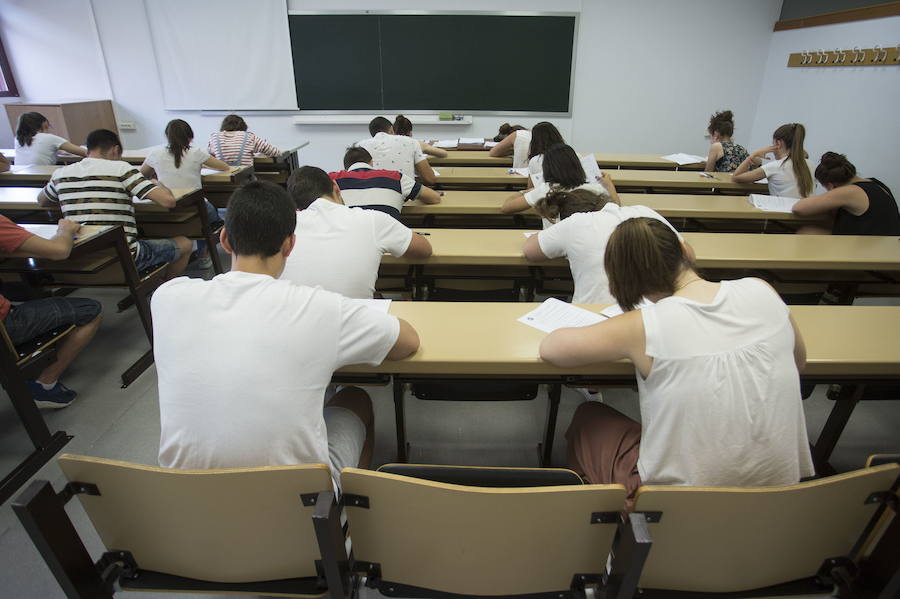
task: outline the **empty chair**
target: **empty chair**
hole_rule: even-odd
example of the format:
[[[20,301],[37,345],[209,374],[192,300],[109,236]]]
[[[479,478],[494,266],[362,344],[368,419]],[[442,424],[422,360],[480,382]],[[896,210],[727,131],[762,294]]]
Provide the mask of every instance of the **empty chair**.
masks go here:
[[[558,468],[473,467],[467,466],[390,463],[380,466],[377,470],[385,473],[451,484],[496,488],[513,487],[525,487],[581,485],[585,482],[572,470]]]

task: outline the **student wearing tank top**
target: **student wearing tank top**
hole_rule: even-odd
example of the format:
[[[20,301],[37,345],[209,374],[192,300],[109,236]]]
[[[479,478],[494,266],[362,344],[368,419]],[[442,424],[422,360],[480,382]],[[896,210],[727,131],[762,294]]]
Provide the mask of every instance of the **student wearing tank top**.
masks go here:
[[[589,327],[560,329],[547,336],[540,346],[541,358],[557,366],[568,368],[628,358],[634,363],[638,385],[641,419],[640,424],[604,404],[590,401],[579,406],[567,433],[569,466],[593,484],[624,484],[631,499],[639,484],[741,487],[787,485],[814,474],[801,400],[799,372],[806,365],[805,345],[788,308],[773,289],[762,280],[750,278],[715,283],[700,278],[693,265],[693,253],[668,226],[653,218],[634,218],[620,224],[610,238],[604,259],[612,293],[625,313]],[[635,310],[644,297],[655,304]]]
[[[793,213],[802,216],[827,215],[834,219],[831,229],[810,225],[802,228],[797,233],[848,235],[875,235],[900,236],[900,214],[895,198],[887,186],[877,179],[859,177],[855,166],[842,154],[826,151],[815,171],[815,177],[827,192],[802,199],[793,206]]]
[[[528,168],[528,154],[532,137],[532,133],[529,129],[519,128],[509,132],[498,144],[489,150],[489,155],[493,157],[504,157],[512,155],[513,159],[513,168]],[[501,136],[504,128],[501,125]],[[506,125],[510,129],[514,128]]]
[[[773,134],[773,145],[759,149],[750,154],[737,168],[732,176],[732,181],[740,183],[751,183],[767,178],[770,195],[794,198],[804,198],[812,195],[814,186],[811,172],[812,168],[804,149],[805,129],[802,124],[794,123],[780,126]],[[770,152],[776,158],[762,165],[762,160]]]
[[[707,135],[710,141],[710,146],[705,167],[705,172],[734,172],[742,162],[748,158],[748,152],[744,147],[732,141],[732,137],[734,129],[733,113],[729,110],[720,112],[711,116],[707,131]]]
[[[15,144],[15,162],[17,166],[42,165],[55,165],[58,161],[58,151],[60,150],[83,157],[87,155],[87,150],[70,142],[62,137],[49,133],[51,127],[48,119],[38,112],[28,112],[22,114],[19,118],[16,131]]]

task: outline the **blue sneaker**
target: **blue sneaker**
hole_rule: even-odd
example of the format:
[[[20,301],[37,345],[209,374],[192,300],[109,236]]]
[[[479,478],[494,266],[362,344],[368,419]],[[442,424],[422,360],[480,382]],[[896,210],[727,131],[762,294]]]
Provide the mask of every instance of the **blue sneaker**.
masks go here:
[[[59,382],[56,383],[54,387],[48,390],[44,388],[41,384],[35,381],[27,381],[37,407],[42,408],[51,408],[56,409],[66,407],[72,403],[77,396],[77,392],[69,389]]]

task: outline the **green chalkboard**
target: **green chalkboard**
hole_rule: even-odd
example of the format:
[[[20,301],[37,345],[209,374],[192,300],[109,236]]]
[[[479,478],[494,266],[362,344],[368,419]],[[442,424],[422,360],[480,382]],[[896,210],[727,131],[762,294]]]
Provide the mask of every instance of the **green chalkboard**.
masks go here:
[[[575,16],[445,15],[343,15],[290,15],[289,20],[298,103],[302,110],[370,110],[389,111],[414,110],[569,112],[575,25]]]

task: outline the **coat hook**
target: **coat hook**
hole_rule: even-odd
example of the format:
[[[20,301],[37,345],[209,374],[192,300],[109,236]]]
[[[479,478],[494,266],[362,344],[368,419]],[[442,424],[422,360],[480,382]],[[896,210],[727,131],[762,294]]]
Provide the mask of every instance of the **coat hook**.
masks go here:
[[[880,45],[875,45],[873,49],[873,57],[872,61],[873,63],[877,63],[881,61],[881,49]]]

